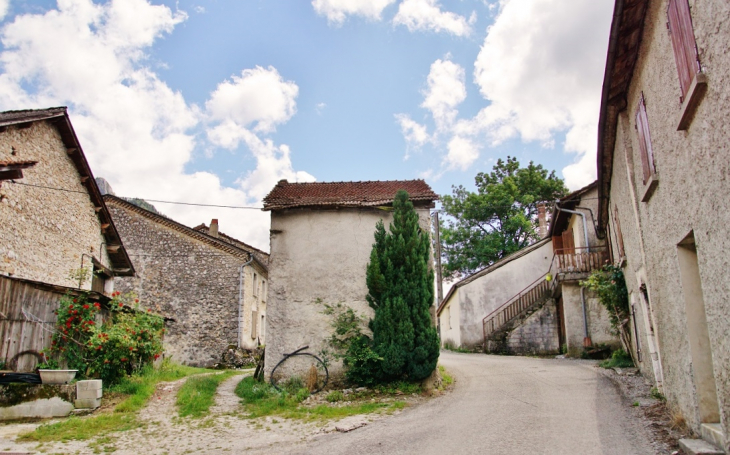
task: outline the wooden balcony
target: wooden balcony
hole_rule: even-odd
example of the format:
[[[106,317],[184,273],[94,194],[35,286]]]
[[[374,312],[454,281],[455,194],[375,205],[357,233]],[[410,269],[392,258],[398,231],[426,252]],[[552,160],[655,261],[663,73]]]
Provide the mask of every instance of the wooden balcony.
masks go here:
[[[555,252],[551,269],[554,274],[580,274],[589,273],[596,269],[600,269],[609,259],[607,247],[601,246],[556,249]]]

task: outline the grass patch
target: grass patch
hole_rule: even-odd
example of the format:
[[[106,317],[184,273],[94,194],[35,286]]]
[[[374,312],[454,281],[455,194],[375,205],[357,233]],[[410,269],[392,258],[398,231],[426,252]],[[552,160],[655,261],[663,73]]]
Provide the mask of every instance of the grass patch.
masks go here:
[[[627,368],[634,367],[634,364],[630,356],[622,349],[618,349],[612,353],[611,358],[608,359],[599,363],[599,366],[606,369],[613,368]]]
[[[290,419],[313,420],[320,420],[339,419],[348,416],[382,411],[391,412],[404,407],[406,403],[401,401],[389,402],[370,402],[354,403],[342,406],[335,406],[324,404],[310,407],[300,404],[310,395],[306,389],[300,389],[293,393],[285,389],[279,392],[267,383],[259,383],[251,377],[246,377],[236,386],[235,393],[242,399],[242,403],[251,418],[275,415]]]
[[[440,375],[441,375],[442,381],[444,387],[447,387],[453,384],[454,380],[453,376],[450,375],[443,366],[439,365],[438,367]]]
[[[399,381],[395,382],[376,385],[374,389],[381,393],[386,394],[392,395],[409,394],[421,394],[423,391],[419,383],[415,383],[404,381]]]
[[[57,423],[42,425],[31,432],[19,435],[18,440],[45,442],[77,440],[86,440],[113,432],[127,431],[143,426],[137,421],[135,413],[143,407],[154,393],[157,383],[172,381],[191,375],[211,371],[198,368],[189,367],[169,362],[163,362],[160,368],[147,367],[139,374],[125,378],[121,382],[109,389],[111,393],[119,394],[126,397],[109,413],[86,417],[72,417]]]
[[[178,391],[176,404],[178,408],[178,412],[180,417],[190,416],[194,418],[198,418],[208,414],[210,408],[214,403],[215,394],[220,383],[231,377],[241,373],[233,371],[228,371],[218,374],[189,377],[185,383]]]

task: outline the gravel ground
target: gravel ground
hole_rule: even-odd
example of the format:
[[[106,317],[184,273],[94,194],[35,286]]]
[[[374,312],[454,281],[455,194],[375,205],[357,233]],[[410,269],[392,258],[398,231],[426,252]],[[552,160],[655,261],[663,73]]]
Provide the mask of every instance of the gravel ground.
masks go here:
[[[672,454],[680,431],[671,429],[671,417],[662,403],[650,397],[650,388],[640,376],[622,375],[595,367],[595,362],[584,361],[493,356],[444,352],[440,360],[455,377],[455,385],[451,390],[433,398],[407,395],[398,397],[410,405],[392,415],[374,414],[327,422],[302,422],[273,417],[254,419],[246,418],[233,391],[241,376],[232,378],[221,384],[210,416],[202,419],[178,418],[174,402],[177,391],[185,380],[160,384],[149,405],[138,414],[143,427],[96,440],[37,445],[15,442],[16,435],[39,424],[0,424],[0,451],[19,451],[88,454],[113,451],[117,454],[150,455],[196,453],[324,453],[329,454],[416,453],[420,455],[453,453],[530,454]],[[310,406],[322,402],[324,394],[309,399]]]

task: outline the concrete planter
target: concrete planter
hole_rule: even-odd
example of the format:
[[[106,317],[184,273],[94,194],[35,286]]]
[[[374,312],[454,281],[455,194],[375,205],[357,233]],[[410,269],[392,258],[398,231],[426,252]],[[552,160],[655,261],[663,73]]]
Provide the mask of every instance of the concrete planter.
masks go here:
[[[73,380],[78,370],[53,370],[39,369],[38,371],[41,377],[42,384],[67,384]]]

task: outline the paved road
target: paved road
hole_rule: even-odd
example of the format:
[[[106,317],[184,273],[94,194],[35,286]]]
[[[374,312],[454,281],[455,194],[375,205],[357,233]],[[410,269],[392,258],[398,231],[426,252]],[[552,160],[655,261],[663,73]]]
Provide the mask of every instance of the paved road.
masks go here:
[[[302,446],[288,447],[290,454],[416,454],[420,455],[477,454],[574,454],[578,455],[607,454],[625,455],[636,454],[654,454],[642,424],[631,416],[629,405],[622,401],[610,380],[597,373],[592,365],[576,361],[496,356],[442,352],[440,362],[458,379],[452,392],[393,417],[376,422],[350,433],[325,435]]]

